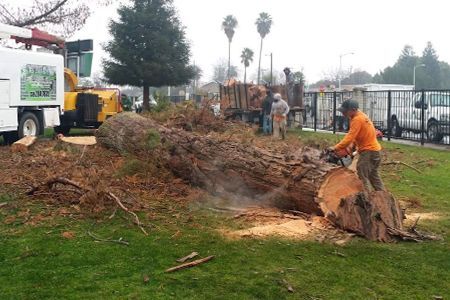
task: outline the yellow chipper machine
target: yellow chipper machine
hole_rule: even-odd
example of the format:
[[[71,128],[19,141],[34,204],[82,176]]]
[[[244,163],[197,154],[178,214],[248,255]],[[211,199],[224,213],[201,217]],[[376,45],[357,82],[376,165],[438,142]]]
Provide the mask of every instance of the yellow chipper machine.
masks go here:
[[[122,111],[121,100],[120,89],[110,88],[78,87],[78,78],[71,69],[66,68],[64,71],[65,83],[64,113],[61,117],[61,125],[55,128],[56,133],[68,134],[71,128],[97,128],[108,118]]]
[[[65,85],[65,90],[64,113],[61,117],[61,125],[55,128],[55,132],[67,135],[71,128],[97,128],[108,118],[122,111],[120,90],[115,88],[79,87],[79,82],[78,78],[90,76],[91,70],[93,45],[92,40],[83,40],[81,41],[69,42],[65,43],[66,67],[64,71]]]

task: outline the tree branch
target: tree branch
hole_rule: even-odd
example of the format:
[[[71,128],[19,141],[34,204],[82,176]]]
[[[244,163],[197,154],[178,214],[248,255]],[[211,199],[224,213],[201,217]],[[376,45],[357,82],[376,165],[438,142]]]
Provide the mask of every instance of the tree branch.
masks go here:
[[[56,2],[54,6],[48,10],[43,12],[43,13],[28,20],[25,20],[21,22],[16,22],[15,24],[11,24],[13,25],[21,27],[37,24],[35,23],[40,22],[42,23],[42,20],[46,18],[55,12],[63,6],[69,1],[67,0],[62,0],[58,2]]]

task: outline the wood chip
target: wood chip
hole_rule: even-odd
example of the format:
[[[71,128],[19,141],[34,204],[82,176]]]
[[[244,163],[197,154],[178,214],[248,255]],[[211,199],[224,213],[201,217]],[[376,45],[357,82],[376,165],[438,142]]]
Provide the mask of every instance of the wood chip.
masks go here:
[[[283,278],[283,283],[284,283],[288,291],[288,292],[293,293],[294,293],[294,290],[290,283],[284,279]]]
[[[186,262],[186,261],[191,259],[199,255],[200,254],[196,252],[192,252],[192,253],[184,257],[178,259],[175,261],[182,263]]]
[[[150,280],[149,276],[148,275],[144,275],[143,277],[143,281],[144,283],[148,283]]]

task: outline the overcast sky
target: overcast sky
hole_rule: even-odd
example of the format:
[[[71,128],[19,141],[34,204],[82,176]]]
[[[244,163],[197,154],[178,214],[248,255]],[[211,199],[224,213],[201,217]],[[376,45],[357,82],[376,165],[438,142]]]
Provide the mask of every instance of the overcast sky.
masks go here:
[[[355,0],[321,0],[307,1],[285,0],[175,0],[174,2],[191,44],[192,60],[203,69],[203,81],[210,80],[212,73],[212,66],[221,58],[227,59],[228,53],[228,41],[221,27],[222,18],[229,14],[235,15],[239,23],[232,45],[232,63],[237,65],[243,70],[240,60],[240,53],[245,46],[255,51],[255,61],[250,67],[249,74],[256,73],[259,48],[259,35],[254,24],[259,12],[268,12],[272,17],[274,22],[270,34],[266,37],[263,52],[262,69],[270,69],[270,59],[266,54],[273,53],[274,69],[281,71],[286,65],[298,71],[303,69],[308,81],[313,82],[319,80],[325,72],[339,68],[339,54],[355,52],[342,58],[343,68],[363,69],[373,74],[395,62],[405,44],[411,44],[415,51],[420,54],[428,41],[432,42],[441,60],[450,61],[449,19],[448,14],[450,6],[446,0],[409,1],[403,0],[375,0],[371,1]],[[100,70],[101,57],[106,55],[101,49],[100,44],[110,38],[107,29],[108,20],[117,16],[115,12],[118,5],[114,4],[106,8],[97,9],[86,25],[74,38],[92,38],[96,42],[94,71]]]

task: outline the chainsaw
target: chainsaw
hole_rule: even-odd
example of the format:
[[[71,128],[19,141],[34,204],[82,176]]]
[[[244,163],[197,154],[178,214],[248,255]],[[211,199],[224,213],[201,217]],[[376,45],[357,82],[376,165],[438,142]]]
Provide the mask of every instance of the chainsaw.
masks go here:
[[[351,165],[355,152],[350,154],[343,157],[339,157],[336,153],[335,151],[332,151],[328,149],[324,149],[321,154],[320,158],[329,163],[340,165],[343,167],[347,167]]]

